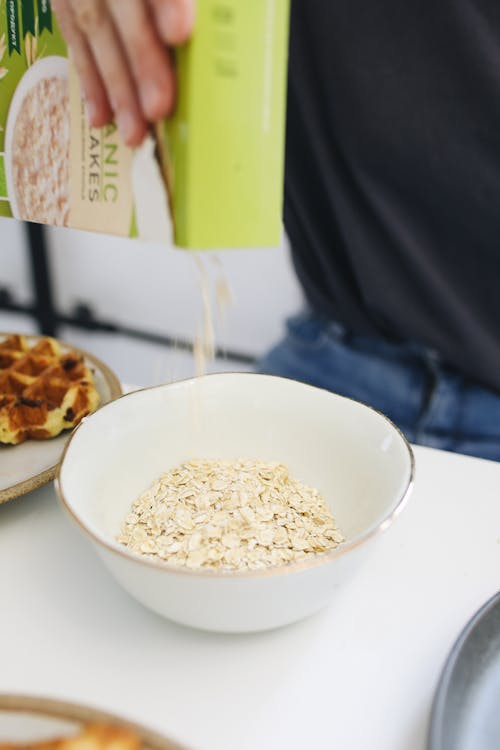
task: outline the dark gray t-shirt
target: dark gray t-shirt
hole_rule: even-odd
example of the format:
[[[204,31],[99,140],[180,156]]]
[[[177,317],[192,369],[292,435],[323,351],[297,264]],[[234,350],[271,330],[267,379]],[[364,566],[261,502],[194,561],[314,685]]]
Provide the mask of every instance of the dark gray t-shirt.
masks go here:
[[[285,220],[299,277],[314,309],[345,324],[353,332],[399,340],[413,339],[438,351],[446,362],[476,380],[500,391],[500,0],[424,0],[408,3],[397,0],[292,0],[292,21],[287,146]]]

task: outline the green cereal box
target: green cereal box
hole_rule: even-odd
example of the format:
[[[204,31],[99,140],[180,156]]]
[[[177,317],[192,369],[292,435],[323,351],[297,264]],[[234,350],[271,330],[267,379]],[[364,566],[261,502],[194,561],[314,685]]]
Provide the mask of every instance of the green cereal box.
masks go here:
[[[180,248],[212,248],[266,246],[279,244],[281,234],[289,0],[198,0],[195,33],[190,41],[175,52],[179,94],[176,111],[169,120],[158,124],[141,148],[133,150],[124,145],[114,124],[96,130],[89,127],[78,81],[49,0],[0,0],[0,215],[55,225],[72,227],[156,241],[174,240]]]

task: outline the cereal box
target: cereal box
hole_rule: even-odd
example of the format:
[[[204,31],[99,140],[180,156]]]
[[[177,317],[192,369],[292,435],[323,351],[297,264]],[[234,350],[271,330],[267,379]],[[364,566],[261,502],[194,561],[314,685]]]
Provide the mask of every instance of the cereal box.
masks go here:
[[[135,151],[124,146],[114,123],[98,130],[89,127],[78,81],[49,0],[0,0],[0,216],[159,241],[173,240],[183,248],[212,248],[267,246],[279,244],[281,233],[285,106],[289,0],[198,0],[196,27],[191,41],[176,51],[179,99],[173,117],[157,125],[145,144]]]

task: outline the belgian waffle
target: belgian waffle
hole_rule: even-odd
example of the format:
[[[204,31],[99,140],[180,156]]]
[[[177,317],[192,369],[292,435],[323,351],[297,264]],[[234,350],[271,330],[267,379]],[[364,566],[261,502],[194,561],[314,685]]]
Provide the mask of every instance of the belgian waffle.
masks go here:
[[[25,336],[13,335],[0,341],[0,444],[18,444],[28,439],[45,439],[53,437],[77,425],[82,418],[97,408],[99,400],[92,373],[80,355],[75,352],[63,350],[57,341],[49,337],[40,339],[32,347]]]

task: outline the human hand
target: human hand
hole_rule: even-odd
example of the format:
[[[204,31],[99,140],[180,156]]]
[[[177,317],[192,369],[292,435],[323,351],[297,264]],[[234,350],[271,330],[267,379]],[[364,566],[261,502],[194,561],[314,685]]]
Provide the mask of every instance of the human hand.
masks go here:
[[[139,145],[146,134],[148,123],[157,121],[171,113],[175,103],[175,74],[171,55],[168,48],[183,43],[190,35],[194,22],[195,0],[51,0],[70,51],[71,58],[79,74],[90,123],[94,127],[101,127],[114,118],[124,141],[131,146]]]

